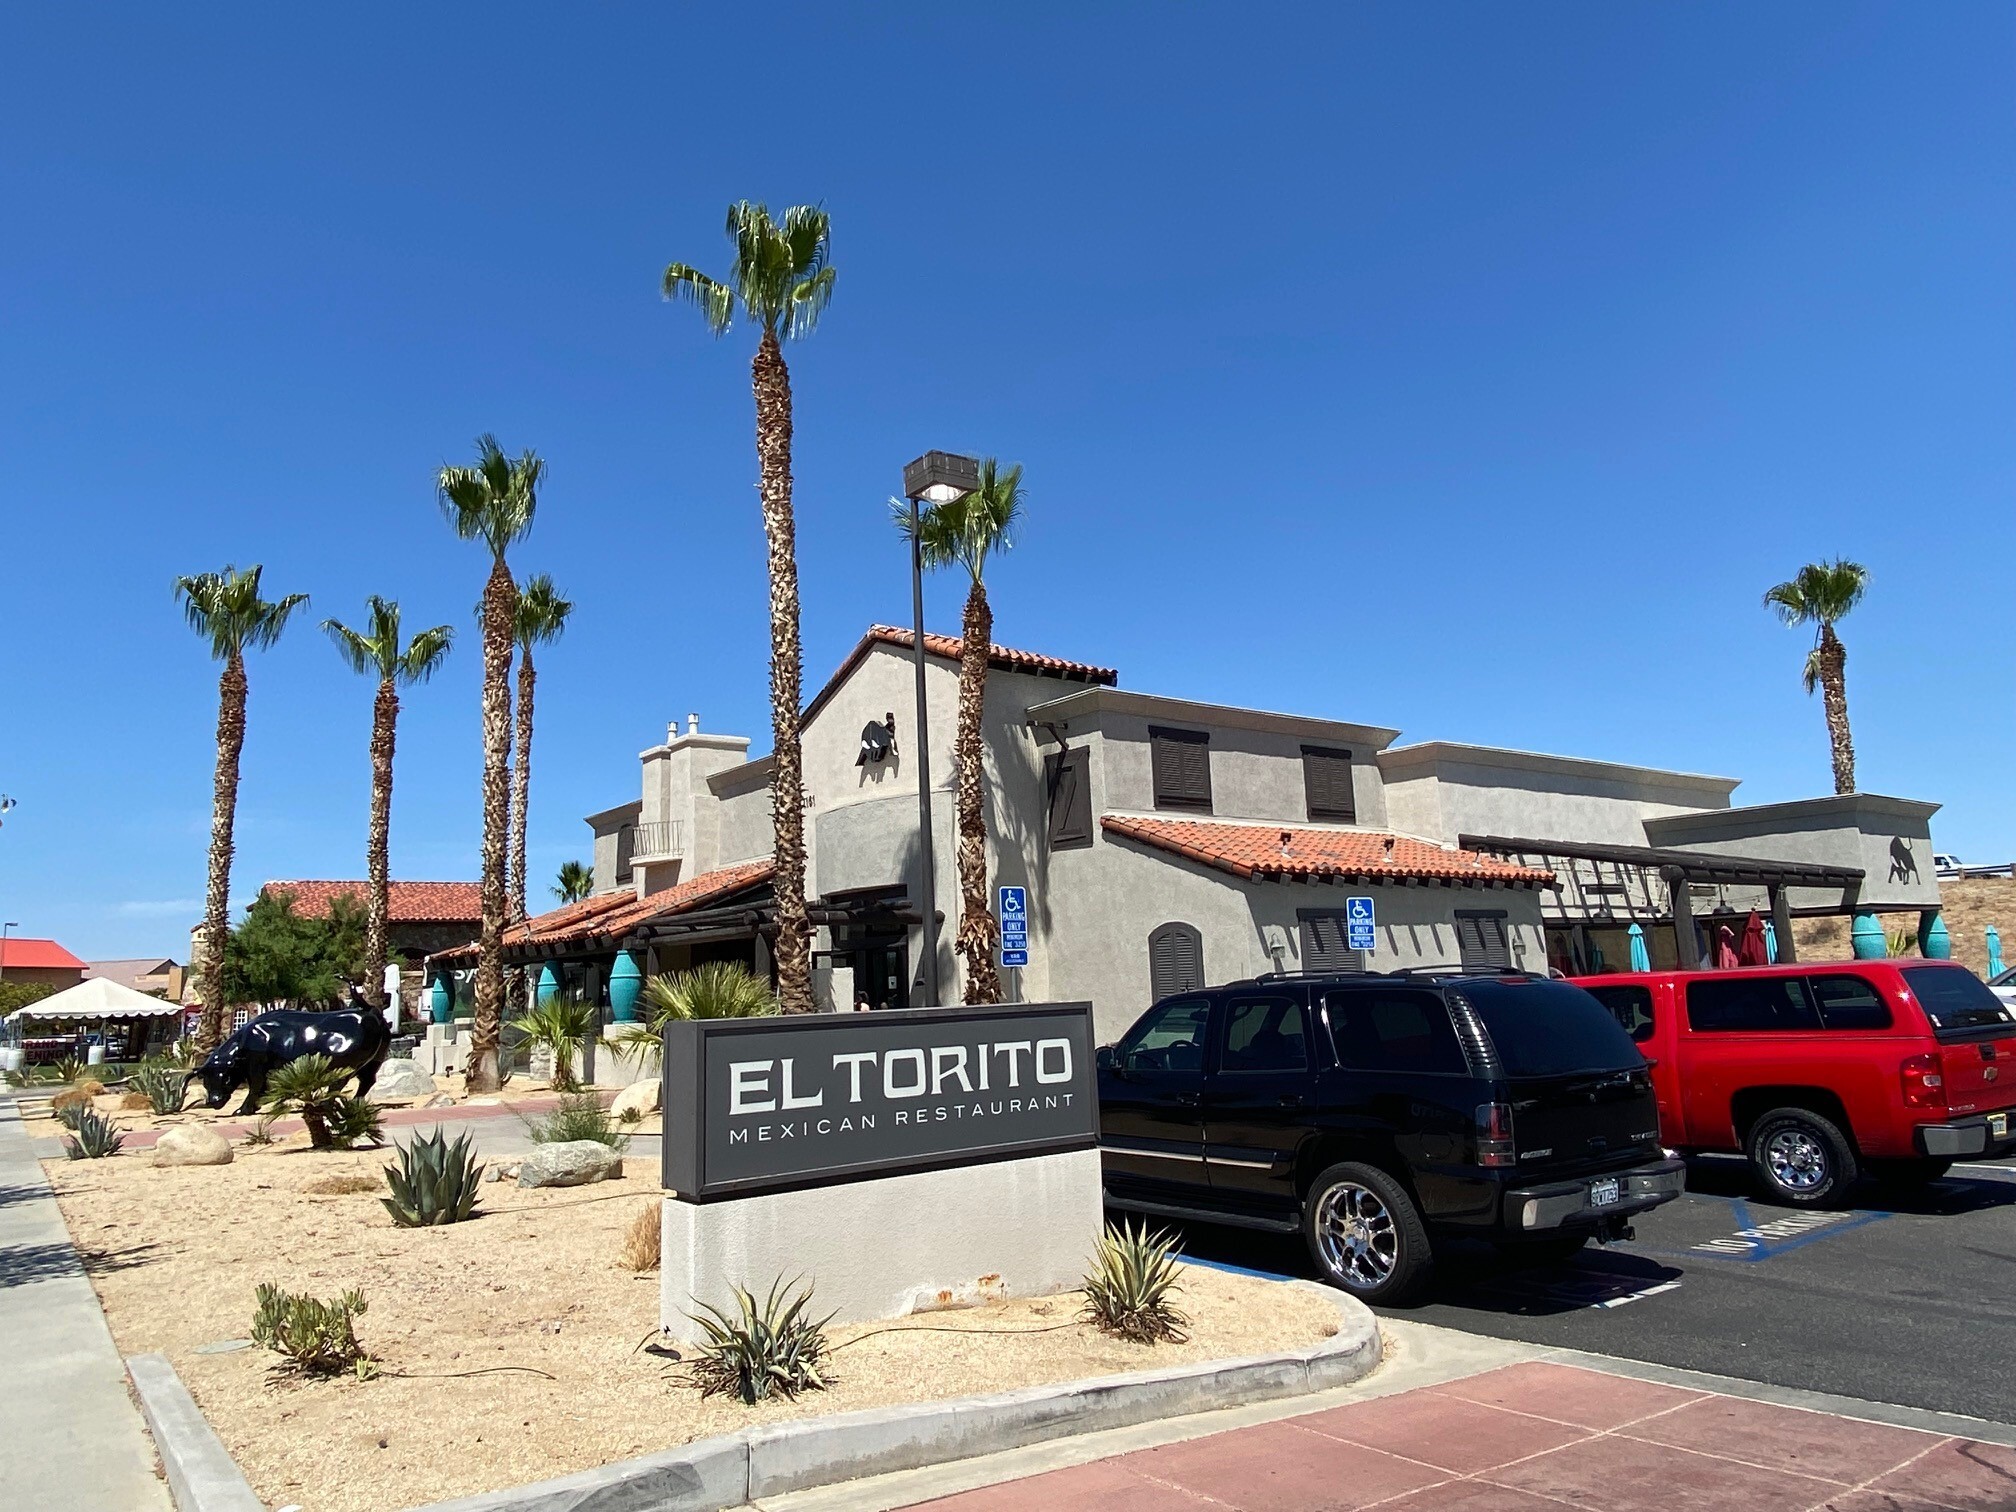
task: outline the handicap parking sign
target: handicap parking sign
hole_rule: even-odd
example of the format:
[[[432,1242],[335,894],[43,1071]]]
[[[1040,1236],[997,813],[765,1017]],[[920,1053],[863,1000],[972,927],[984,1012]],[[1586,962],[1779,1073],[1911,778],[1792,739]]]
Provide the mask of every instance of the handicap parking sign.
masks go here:
[[[1374,900],[1370,897],[1347,897],[1346,902],[1346,945],[1349,950],[1370,952],[1376,949]]]
[[[1025,887],[1003,885],[998,888],[998,907],[1001,937],[1000,964],[1005,967],[1026,967],[1028,963],[1027,902]]]

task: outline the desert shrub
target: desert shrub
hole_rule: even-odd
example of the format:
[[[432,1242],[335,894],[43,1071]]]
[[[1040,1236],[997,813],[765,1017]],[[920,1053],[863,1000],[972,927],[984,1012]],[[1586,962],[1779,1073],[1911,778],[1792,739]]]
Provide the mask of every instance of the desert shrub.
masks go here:
[[[619,1249],[618,1264],[620,1268],[639,1274],[659,1269],[661,1261],[662,1219],[660,1206],[654,1203],[638,1213],[626,1229]]]
[[[244,1136],[244,1143],[249,1146],[268,1146],[276,1142],[272,1129],[275,1118],[274,1114],[262,1114]]]
[[[691,1364],[691,1376],[703,1396],[734,1393],[747,1405],[778,1395],[794,1399],[800,1391],[825,1389],[828,1345],[824,1330],[832,1315],[814,1320],[809,1313],[812,1291],[808,1285],[787,1298],[786,1285],[780,1278],[760,1305],[751,1293],[736,1287],[737,1306],[734,1316],[703,1303],[699,1313],[689,1315],[705,1335]]]
[[[201,1058],[194,1035],[185,1034],[177,1039],[167,1048],[167,1060],[185,1073],[193,1068]]]
[[[333,1302],[323,1302],[307,1294],[287,1294],[269,1282],[257,1286],[255,1316],[251,1332],[253,1341],[284,1356],[283,1363],[275,1368],[286,1373],[327,1376],[351,1370],[362,1380],[374,1373],[374,1364],[354,1334],[354,1319],[367,1311],[367,1302],[360,1291],[353,1289]]]
[[[330,1129],[330,1119],[343,1117],[343,1104],[356,1100],[346,1097],[341,1090],[353,1073],[335,1066],[326,1055],[314,1054],[295,1059],[270,1074],[262,1110],[271,1115],[298,1113],[309,1133],[313,1149],[337,1148]]]
[[[123,1135],[109,1120],[87,1109],[82,1109],[74,1129],[75,1133],[63,1139],[66,1156],[71,1160],[105,1158],[116,1154],[123,1144]]]
[[[617,1115],[617,1121],[626,1126],[641,1124],[644,1116],[642,1110],[634,1106],[626,1106]]]
[[[377,1178],[361,1174],[334,1174],[313,1179],[303,1184],[300,1190],[306,1195],[354,1195],[379,1191],[381,1184]]]
[[[483,1168],[472,1151],[470,1134],[463,1133],[450,1143],[438,1128],[432,1135],[415,1138],[399,1150],[399,1165],[384,1167],[384,1182],[392,1195],[380,1200],[398,1227],[434,1226],[464,1221],[476,1214]]]
[[[1170,1297],[1179,1290],[1174,1238],[1166,1233],[1149,1233],[1143,1225],[1109,1226],[1099,1242],[1092,1269],[1082,1285],[1087,1299],[1083,1315],[1106,1333],[1139,1343],[1184,1342],[1188,1318],[1171,1304]]]
[[[142,1095],[154,1114],[163,1115],[180,1112],[185,1096],[185,1076],[167,1061],[150,1061],[141,1065],[129,1078],[129,1084],[133,1091]]]
[[[68,1087],[54,1096],[51,1101],[52,1111],[59,1115],[68,1109],[90,1106],[94,1098],[105,1091],[103,1084],[94,1079],[87,1079]]]
[[[562,995],[534,1005],[527,1013],[510,1021],[510,1025],[533,1044],[542,1046],[551,1052],[553,1063],[551,1085],[556,1092],[573,1092],[580,1088],[573,1069],[573,1057],[578,1044],[600,1029],[600,1017],[596,1005],[575,995]]]
[[[617,1131],[608,1112],[593,1092],[562,1096],[557,1107],[542,1116],[521,1119],[534,1143],[553,1143],[592,1140],[622,1151],[628,1147],[628,1138]]]
[[[620,1048],[637,1054],[648,1064],[657,1065],[662,1058],[664,1026],[673,1021],[763,1016],[781,1012],[781,1006],[767,979],[734,962],[708,962],[686,972],[651,977],[644,986],[638,1000],[643,1022],[626,1025],[610,1038]]]
[[[354,1148],[358,1143],[367,1141],[374,1146],[383,1144],[381,1109],[364,1098],[345,1096],[338,1098],[327,1119],[332,1147],[345,1150]]]
[[[56,1060],[51,1065],[58,1079],[65,1084],[74,1084],[84,1076],[87,1062],[75,1056],[66,1056]]]
[[[121,1095],[118,1106],[121,1111],[152,1111],[154,1102],[146,1093],[130,1091]]]

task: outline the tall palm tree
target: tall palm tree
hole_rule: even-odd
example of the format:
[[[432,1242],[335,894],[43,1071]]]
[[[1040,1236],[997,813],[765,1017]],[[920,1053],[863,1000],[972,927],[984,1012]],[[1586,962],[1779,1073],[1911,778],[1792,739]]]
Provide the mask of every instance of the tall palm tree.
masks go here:
[[[533,656],[535,646],[558,640],[575,605],[558,593],[549,575],[539,574],[528,578],[520,592],[514,616],[514,640],[518,651],[515,758],[512,773],[509,849],[509,901],[512,919],[523,919],[527,911],[527,826],[536,677]]]
[[[999,928],[990,901],[987,869],[982,720],[992,638],[992,615],[983,576],[988,557],[1008,550],[1025,505],[1019,464],[1002,471],[994,458],[982,461],[978,487],[957,499],[931,505],[918,516],[915,528],[921,561],[929,568],[964,567],[971,581],[963,613],[959,701],[955,739],[957,866],[961,895],[961,917],[954,947],[965,964],[965,1003],[998,1003],[1002,995],[995,954]],[[892,516],[906,540],[913,530],[909,504],[892,500]]]
[[[505,455],[492,435],[477,439],[478,457],[473,467],[443,466],[436,479],[441,510],[460,538],[484,542],[494,558],[482,599],[483,683],[482,693],[483,811],[479,953],[474,982],[474,1014],[466,1083],[469,1092],[496,1091],[499,1086],[498,1052],[504,992],[501,938],[507,908],[505,854],[508,824],[508,770],[511,744],[510,673],[518,592],[507,563],[507,551],[532,529],[545,463],[529,450],[514,460]]]
[[[358,674],[377,677],[370,745],[372,779],[367,848],[368,895],[365,938],[364,995],[372,1007],[384,1009],[384,978],[388,952],[387,923],[389,900],[389,825],[400,686],[427,682],[445,659],[454,640],[451,626],[439,625],[419,632],[402,646],[400,605],[375,595],[367,598],[368,628],[360,632],[331,617],[322,624],[344,661]]]
[[[583,900],[589,896],[593,887],[593,872],[589,866],[577,860],[570,860],[562,863],[551,891],[556,899],[563,904]]]
[[[1847,708],[1845,677],[1846,648],[1833,627],[1861,601],[1870,578],[1866,568],[1845,558],[1803,565],[1792,579],[1778,584],[1765,593],[1764,602],[1788,625],[1815,624],[1815,642],[1804,666],[1804,686],[1809,695],[1818,687],[1821,691],[1830,740],[1836,794],[1855,792],[1854,750]]]
[[[225,1009],[222,974],[228,926],[228,895],[234,847],[235,809],[246,722],[248,688],[244,660],[246,650],[270,648],[277,641],[292,614],[309,600],[307,594],[294,594],[273,602],[260,597],[262,567],[256,564],[242,572],[228,565],[220,572],[176,577],[173,588],[191,628],[208,642],[212,656],[221,663],[212,825],[199,989],[202,1011],[196,1037],[198,1050],[206,1052],[222,1041]]]
[[[829,264],[830,222],[819,206],[792,206],[778,222],[764,205],[741,201],[728,210],[726,229],[736,248],[733,271],[724,283],[680,262],[667,266],[662,282],[667,299],[691,299],[717,337],[730,330],[737,308],[762,331],[752,365],[761,506],[768,551],[771,633],[770,683],[774,753],[772,794],[777,932],[774,951],[780,998],[787,1013],[813,1012],[810,967],[811,926],[806,905],[802,767],[799,728],[802,675],[791,468],[792,398],[781,342],[810,335],[830,301],[836,272]]]

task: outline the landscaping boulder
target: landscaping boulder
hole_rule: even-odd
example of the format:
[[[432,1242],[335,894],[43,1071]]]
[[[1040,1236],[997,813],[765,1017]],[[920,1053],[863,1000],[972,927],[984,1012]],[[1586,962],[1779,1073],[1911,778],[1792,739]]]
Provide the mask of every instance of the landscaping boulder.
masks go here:
[[[440,1091],[435,1080],[412,1059],[387,1059],[381,1066],[369,1097],[371,1102],[430,1098]]]
[[[542,1144],[535,1147],[523,1160],[518,1173],[519,1187],[573,1186],[621,1177],[622,1156],[619,1151],[598,1141],[584,1140]]]
[[[618,1093],[611,1107],[611,1115],[620,1122],[624,1120],[625,1114],[633,1111],[638,1118],[657,1112],[661,1105],[662,1086],[659,1080],[654,1078],[633,1083]]]
[[[222,1165],[233,1162],[234,1153],[228,1140],[213,1128],[202,1124],[170,1126],[161,1133],[154,1147],[153,1165],[158,1166]]]

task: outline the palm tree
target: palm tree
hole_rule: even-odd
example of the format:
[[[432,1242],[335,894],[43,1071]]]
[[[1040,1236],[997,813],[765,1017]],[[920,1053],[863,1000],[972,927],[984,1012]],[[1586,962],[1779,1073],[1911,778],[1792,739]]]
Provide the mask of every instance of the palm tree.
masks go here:
[[[509,903],[513,920],[525,918],[527,910],[527,826],[536,675],[532,653],[535,646],[556,641],[575,605],[559,595],[549,575],[530,576],[520,591],[514,618],[514,638],[518,653],[516,716],[516,758],[512,773],[509,849]]]
[[[717,337],[729,331],[737,308],[762,331],[752,365],[761,504],[768,551],[771,631],[770,685],[773,738],[774,895],[777,925],[774,953],[780,995],[786,1013],[814,1012],[810,971],[811,926],[806,905],[802,766],[799,729],[802,672],[791,472],[792,398],[781,342],[809,335],[830,301],[836,271],[829,265],[830,221],[817,206],[792,206],[776,221],[764,205],[742,201],[728,209],[726,231],[735,245],[734,270],[722,283],[683,263],[669,264],[663,276],[665,297],[691,299]]]
[[[586,899],[593,890],[593,873],[589,866],[577,860],[570,860],[561,864],[555,883],[551,890],[555,898],[563,904]]]
[[[740,963],[715,961],[668,976],[653,976],[646,982],[639,998],[643,1021],[623,1026],[611,1039],[619,1048],[637,1054],[646,1064],[661,1063],[665,1026],[675,1021],[763,1016],[780,1013],[780,1001],[768,982]]]
[[[1763,600],[1788,625],[1815,624],[1815,642],[1804,666],[1804,687],[1809,694],[1820,688],[1831,745],[1836,794],[1855,792],[1854,750],[1847,708],[1845,677],[1846,648],[1833,627],[1861,601],[1870,578],[1866,568],[1846,559],[1803,565],[1794,577],[1769,589]]]
[[[994,458],[982,461],[978,487],[957,499],[931,505],[918,516],[915,527],[921,560],[927,568],[964,567],[971,580],[963,614],[959,701],[955,739],[957,866],[961,895],[961,918],[954,947],[965,964],[965,1003],[988,1004],[1002,1000],[995,955],[998,927],[990,902],[987,871],[982,720],[992,638],[992,616],[982,574],[988,557],[1007,550],[1024,508],[1020,464],[1001,471]],[[906,540],[913,530],[909,504],[892,500],[892,516]]]
[[[234,847],[235,808],[246,722],[248,687],[244,662],[245,650],[272,647],[294,611],[307,602],[307,594],[294,594],[273,602],[260,597],[261,566],[255,565],[241,572],[228,564],[222,572],[177,577],[173,588],[191,628],[208,642],[212,654],[221,664],[212,826],[200,980],[202,1013],[197,1032],[197,1048],[206,1053],[222,1040],[225,1009],[222,974],[228,926],[228,895]]]
[[[501,937],[506,915],[505,849],[508,825],[508,770],[511,744],[510,673],[518,592],[506,561],[507,550],[527,534],[533,523],[545,464],[529,450],[513,461],[487,433],[477,440],[478,458],[473,467],[442,467],[436,480],[441,510],[461,539],[483,541],[494,559],[482,599],[483,681],[482,695],[483,811],[479,953],[474,984],[474,1017],[465,1086],[473,1093],[499,1089],[498,1053],[504,992]]]
[[[358,631],[331,617],[322,625],[346,663],[358,674],[378,677],[370,742],[372,781],[367,848],[368,890],[363,991],[373,1008],[383,1009],[389,897],[389,825],[400,684],[426,683],[440,666],[453,643],[453,630],[444,624],[417,633],[402,648],[400,614],[398,603],[374,595],[367,598],[368,630]]]

